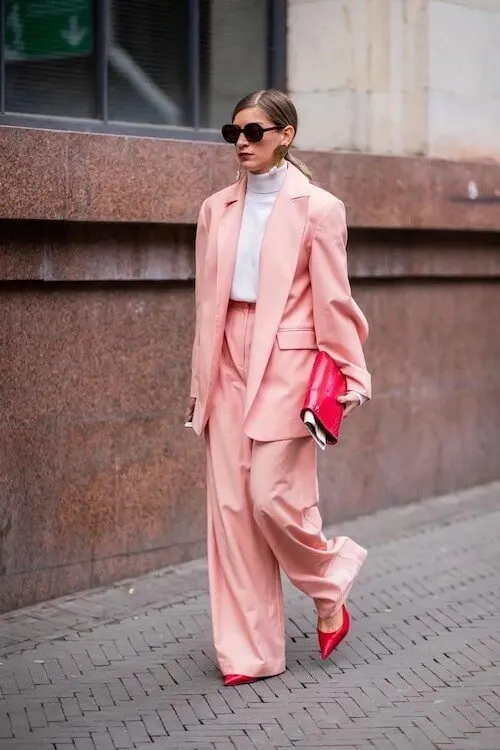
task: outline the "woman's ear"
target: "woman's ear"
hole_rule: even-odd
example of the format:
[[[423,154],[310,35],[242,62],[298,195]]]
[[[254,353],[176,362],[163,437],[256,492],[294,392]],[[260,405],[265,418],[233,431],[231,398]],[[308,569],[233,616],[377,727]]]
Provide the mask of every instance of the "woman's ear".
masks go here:
[[[290,147],[292,143],[295,136],[295,131],[292,125],[287,125],[283,130],[283,134],[284,138],[283,141],[283,145]]]

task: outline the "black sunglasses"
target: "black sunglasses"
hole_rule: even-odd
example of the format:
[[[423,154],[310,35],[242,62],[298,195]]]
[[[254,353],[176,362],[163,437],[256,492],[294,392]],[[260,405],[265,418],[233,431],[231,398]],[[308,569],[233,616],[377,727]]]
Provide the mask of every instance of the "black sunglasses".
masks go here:
[[[232,144],[236,144],[242,132],[243,133],[248,142],[255,143],[260,142],[263,138],[265,132],[284,129],[281,127],[275,126],[264,128],[258,123],[248,123],[242,129],[240,126],[232,124],[227,124],[222,127],[222,135],[226,142]]]

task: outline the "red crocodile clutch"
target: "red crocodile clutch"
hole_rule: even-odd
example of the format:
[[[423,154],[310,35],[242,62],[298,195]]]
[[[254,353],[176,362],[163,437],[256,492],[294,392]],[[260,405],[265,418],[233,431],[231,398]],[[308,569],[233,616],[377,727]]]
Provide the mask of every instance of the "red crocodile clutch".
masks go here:
[[[333,445],[338,442],[344,407],[338,402],[337,397],[346,393],[346,381],[345,377],[337,365],[326,352],[320,351],[316,357],[306,391],[304,403],[301,413],[302,419],[307,410],[311,411],[324,430],[327,437],[327,444]]]

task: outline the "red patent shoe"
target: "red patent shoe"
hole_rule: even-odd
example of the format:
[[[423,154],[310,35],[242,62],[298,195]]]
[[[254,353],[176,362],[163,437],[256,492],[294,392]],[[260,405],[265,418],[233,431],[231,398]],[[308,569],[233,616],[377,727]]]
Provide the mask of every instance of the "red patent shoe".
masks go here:
[[[330,632],[321,631],[318,627],[318,638],[321,655],[323,660],[327,659],[334,649],[338,646],[348,633],[350,628],[350,616],[344,604],[342,610],[343,618],[341,626],[336,631]]]
[[[255,682],[259,678],[246,676],[244,675],[231,674],[224,676],[224,686],[233,686]]]

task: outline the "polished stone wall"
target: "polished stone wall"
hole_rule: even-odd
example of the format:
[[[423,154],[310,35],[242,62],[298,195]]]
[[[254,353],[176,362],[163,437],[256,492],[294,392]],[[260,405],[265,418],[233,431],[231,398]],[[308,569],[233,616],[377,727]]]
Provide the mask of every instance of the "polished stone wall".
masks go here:
[[[205,552],[203,443],[183,427],[193,327],[194,223],[202,198],[232,177],[232,154],[222,146],[34,131],[0,128],[0,153],[3,189],[0,195],[0,501],[0,611],[193,558]],[[497,320],[500,298],[500,167],[315,152],[301,155],[314,168],[317,181],[345,198],[350,224],[349,261],[354,293],[372,325],[365,354],[373,374],[374,399],[346,422],[341,444],[320,457],[324,519],[331,521],[500,478],[500,342]],[[473,199],[467,187],[472,180],[479,188]]]
[[[178,266],[188,276],[193,253],[184,228],[134,227],[128,244],[122,227],[81,225],[3,224],[1,235],[26,275],[40,267],[29,237],[45,235],[50,251],[45,265],[50,281],[30,280],[5,282],[0,286],[1,414],[0,610],[107,582],[204,554],[205,521],[203,443],[183,427],[193,323],[193,281],[154,281],[148,276],[168,273],[160,258],[178,257]],[[353,231],[349,253],[354,292],[372,325],[366,353],[373,375],[374,399],[346,422],[341,444],[320,458],[324,519],[334,520],[492,480],[500,476],[498,445],[500,438],[500,339],[493,313],[500,300],[500,255],[496,236],[444,237],[432,233]]]
[[[107,581],[203,554],[203,474],[199,446],[183,427],[182,419],[188,376],[193,313],[192,286],[147,285],[62,285],[57,283],[0,289],[2,332],[0,455],[2,506],[0,517],[0,609]]]
[[[78,222],[157,223],[192,225],[196,220],[202,200],[211,193],[234,181],[237,166],[232,147],[225,145],[146,138],[50,131],[0,126],[0,162],[2,169],[2,189],[0,193],[0,218]],[[463,230],[500,230],[500,166],[494,164],[380,156],[357,153],[303,151],[298,154],[312,169],[315,181],[338,195],[346,202],[351,227]]]

